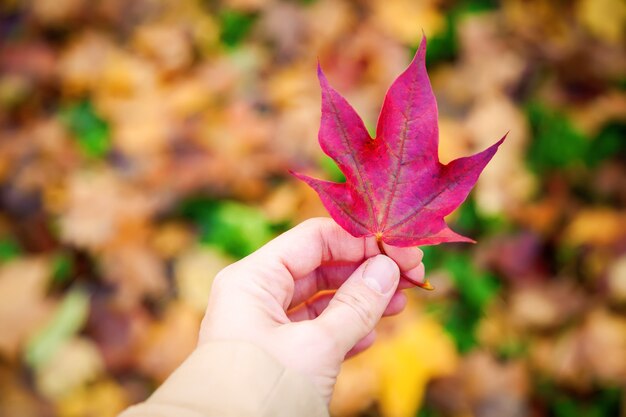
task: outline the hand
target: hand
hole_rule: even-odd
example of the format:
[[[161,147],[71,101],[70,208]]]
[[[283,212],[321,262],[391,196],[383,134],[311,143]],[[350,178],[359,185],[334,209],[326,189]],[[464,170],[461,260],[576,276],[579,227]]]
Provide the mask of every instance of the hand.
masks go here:
[[[238,340],[251,342],[271,354],[285,366],[309,377],[324,398],[329,402],[341,364],[345,357],[358,353],[371,345],[375,338],[374,328],[381,316],[400,313],[406,303],[406,296],[398,290],[400,271],[414,281],[423,282],[424,274],[421,251],[416,247],[411,248],[383,247],[388,256],[381,255],[374,238],[354,238],[330,219],[319,218],[306,221],[275,239],[244,259],[227,267],[216,276],[200,332],[199,344],[217,340]],[[403,280],[400,287],[404,288],[412,286]]]

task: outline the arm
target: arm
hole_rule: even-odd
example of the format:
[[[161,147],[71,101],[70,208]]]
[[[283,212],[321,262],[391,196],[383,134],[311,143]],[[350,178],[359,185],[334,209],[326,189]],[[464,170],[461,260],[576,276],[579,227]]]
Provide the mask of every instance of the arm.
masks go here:
[[[201,328],[198,348],[150,399],[124,413],[121,417],[162,416],[198,417],[203,416],[325,416],[339,368],[344,359],[369,347],[375,339],[374,327],[382,315],[396,314],[403,309],[407,298],[398,289],[400,270],[412,280],[422,282],[425,275],[419,248],[384,247],[389,256],[381,255],[374,238],[354,238],[329,219],[312,219],[283,234],[249,256],[221,271],[215,279],[204,319]]]

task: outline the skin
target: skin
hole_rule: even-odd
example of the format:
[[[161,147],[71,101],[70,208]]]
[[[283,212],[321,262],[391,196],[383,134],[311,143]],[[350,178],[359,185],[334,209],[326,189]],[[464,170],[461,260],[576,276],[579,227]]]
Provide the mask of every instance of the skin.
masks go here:
[[[398,314],[406,305],[406,295],[399,291],[412,285],[399,279],[400,271],[413,281],[424,282],[424,269],[421,250],[416,247],[401,248],[383,245],[387,256],[381,254],[375,238],[354,238],[329,218],[319,218],[306,221],[278,237],[247,257],[221,271],[215,279],[200,332],[199,345],[212,341],[225,340],[247,341],[260,347],[272,355],[286,367],[307,376],[328,403],[343,360],[368,348],[376,338],[374,328],[382,316]]]

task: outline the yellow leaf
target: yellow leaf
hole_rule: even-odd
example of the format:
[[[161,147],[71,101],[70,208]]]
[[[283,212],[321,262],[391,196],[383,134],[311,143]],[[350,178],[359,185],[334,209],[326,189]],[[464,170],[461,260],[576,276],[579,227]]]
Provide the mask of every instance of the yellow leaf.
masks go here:
[[[204,312],[213,280],[219,271],[234,261],[227,257],[217,250],[212,248],[194,248],[182,254],[176,261],[175,266],[175,278],[178,290],[179,297],[183,302],[196,310],[200,313]]]
[[[392,36],[399,41],[409,44],[417,44],[422,35],[422,30],[428,35],[441,31],[445,26],[445,22],[444,17],[437,8],[434,1],[392,0],[387,0],[383,2],[379,1],[373,2],[375,21],[380,26]]]
[[[438,323],[429,317],[420,314],[415,307],[409,306],[402,315],[379,325],[379,339],[372,348],[345,363],[339,376],[331,406],[332,415],[343,416],[354,415],[370,406],[374,400],[378,402],[382,415],[386,417],[413,417],[421,405],[427,382],[434,377],[448,375],[454,372],[457,365],[457,353],[452,342]]]
[[[128,400],[125,391],[118,384],[111,380],[106,379],[87,386],[82,386],[72,392],[57,402],[57,412],[59,417],[81,417],[85,416],[94,417],[113,417],[117,415],[128,406]]]
[[[585,244],[600,245],[607,245],[612,243],[626,235],[626,215],[608,208],[594,208],[580,211],[567,228],[564,234],[564,239],[566,243],[577,246]]]
[[[583,25],[596,36],[604,40],[616,43],[625,37],[626,29],[626,3],[622,0],[582,0],[577,3],[577,11],[578,17]]]
[[[188,247],[192,240],[191,230],[182,223],[174,222],[168,222],[159,226],[153,233],[151,239],[151,243],[158,255],[163,258],[170,258],[176,256]]]
[[[393,339],[374,348],[373,353],[378,360],[380,378],[379,403],[384,416],[391,417],[407,417],[415,415],[422,401],[426,385],[432,377],[451,374],[456,366],[456,352],[451,342],[439,324],[430,319],[423,317],[409,324]]]

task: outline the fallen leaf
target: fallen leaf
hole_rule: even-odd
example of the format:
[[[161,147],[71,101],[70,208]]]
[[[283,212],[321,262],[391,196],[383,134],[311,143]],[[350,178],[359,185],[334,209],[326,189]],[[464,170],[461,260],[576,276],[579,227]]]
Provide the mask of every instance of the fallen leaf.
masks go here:
[[[54,353],[46,363],[36,369],[35,377],[38,390],[48,398],[57,400],[63,397],[73,390],[93,380],[104,371],[104,365],[97,346],[89,339],[81,337],[76,337],[67,341],[58,349]]]
[[[131,369],[135,366],[137,349],[145,336],[152,321],[150,315],[143,306],[137,306],[130,308],[124,308],[105,298],[100,294],[96,294],[92,302],[90,313],[85,332],[97,345],[107,369],[111,372],[122,372]]]
[[[92,250],[100,250],[115,241],[122,241],[135,240],[145,225],[154,207],[154,203],[150,197],[121,180],[113,170],[104,169],[85,172],[76,172],[66,180],[64,204],[59,204],[60,216],[59,220],[61,239],[66,242],[76,246]]]
[[[79,95],[96,88],[100,80],[105,66],[114,47],[110,39],[104,34],[92,32],[87,32],[73,39],[61,55],[57,66],[57,70],[61,79],[61,87],[71,95]]]
[[[290,61],[301,54],[301,49],[305,48],[307,36],[310,36],[309,23],[303,9],[294,4],[290,3],[276,2],[268,6],[264,12],[257,26],[257,31],[261,37],[274,45],[274,52],[278,61]]]
[[[27,340],[48,321],[56,303],[46,298],[46,292],[51,275],[51,267],[49,262],[42,258],[23,258],[14,260],[5,264],[0,267],[0,354],[5,358],[14,359]]]
[[[193,239],[191,231],[184,223],[169,222],[159,226],[154,232],[151,238],[151,244],[160,257],[168,259],[179,254],[187,248],[191,243]]]
[[[529,406],[527,398],[531,383],[526,366],[523,361],[514,361],[506,363],[499,363],[496,359],[486,352],[477,351],[468,355],[461,366],[462,378],[465,391],[473,406],[475,415],[483,417],[494,416],[520,416],[527,415]]]
[[[626,322],[623,317],[609,312],[605,309],[599,308],[590,312],[583,322],[582,326],[569,331],[554,339],[546,338],[539,339],[532,344],[531,358],[535,366],[542,372],[550,376],[565,385],[583,390],[589,390],[594,382],[598,381],[604,384],[623,384],[626,380]]]
[[[590,379],[588,374],[585,369],[584,360],[584,355],[580,347],[580,331],[577,329],[551,337],[544,337],[533,340],[530,346],[530,361],[536,374],[545,375],[561,384],[579,389],[584,389],[588,387],[590,383]]]
[[[512,293],[509,307],[510,311],[512,324],[521,328],[544,329],[550,329],[562,325],[568,321],[576,318],[585,307],[585,297],[578,289],[567,281],[561,280],[520,288]]]
[[[327,48],[337,39],[344,37],[353,27],[356,18],[352,12],[350,4],[344,0],[318,0],[309,6],[306,11],[311,27],[311,32],[316,34],[308,40],[312,43],[311,49],[315,51],[323,50]]]
[[[198,331],[202,315],[198,313],[195,309],[180,302],[169,303],[165,316],[160,320],[152,325],[137,352],[137,368],[145,374],[160,382],[164,381],[183,361],[196,347]]]
[[[609,245],[617,241],[626,237],[626,216],[623,212],[615,211],[608,207],[603,208],[590,208],[579,211],[576,216],[569,224],[564,232],[563,238],[563,242],[569,245],[578,246],[587,244],[594,245]]]
[[[609,297],[619,303],[626,303],[626,256],[622,256],[615,260],[609,267],[607,279],[609,291]]]
[[[581,0],[576,3],[576,10],[578,18],[588,30],[596,36],[611,43],[617,43],[621,40],[625,40],[626,24],[626,5],[623,1],[617,0]]]
[[[442,218],[453,211],[467,196],[482,170],[495,153],[504,138],[486,150],[473,156],[455,160],[443,166],[437,158],[438,135],[436,102],[426,73],[425,60],[426,47],[424,38],[411,65],[392,85],[385,99],[377,128],[377,139],[371,138],[362,121],[347,101],[331,88],[320,68],[318,72],[322,89],[322,120],[319,137],[322,149],[335,160],[346,177],[348,182],[342,184],[319,180],[300,174],[294,174],[317,191],[330,214],[341,226],[354,236],[376,236],[377,241],[397,246],[408,246],[472,240],[453,232]]]
[[[267,0],[226,0],[225,3],[228,7],[238,11],[247,12],[253,12],[263,8],[270,2]]]
[[[164,262],[148,247],[135,243],[117,245],[104,251],[101,255],[102,272],[104,280],[116,286],[116,299],[120,307],[131,309],[138,304],[145,298],[157,298],[165,293],[168,287]]]
[[[201,313],[205,311],[210,291],[215,276],[221,270],[233,262],[234,260],[229,258],[215,248],[207,247],[196,247],[189,250],[184,253],[175,261],[174,274],[179,298],[186,304]]]
[[[621,315],[614,314],[604,309],[597,309],[590,314],[583,326],[581,338],[581,348],[584,354],[589,373],[605,383],[613,383],[622,384],[626,383],[626,319]]]
[[[433,378],[452,374],[457,367],[457,353],[451,340],[436,321],[420,313],[415,304],[409,304],[406,310],[399,316],[381,323],[377,329],[378,337],[377,343],[365,352],[345,362],[336,384],[331,406],[331,414],[339,416],[357,415],[359,411],[367,409],[376,400],[384,417],[413,417],[421,404],[427,382]]]
[[[57,404],[57,409],[58,417],[115,417],[125,409],[129,404],[127,397],[123,389],[117,383],[110,379],[104,379],[88,385],[79,387],[60,399]]]
[[[508,213],[526,203],[535,190],[535,180],[526,168],[519,156],[525,153],[529,134],[525,116],[511,99],[500,93],[496,93],[480,98],[473,107],[465,122],[475,148],[482,148],[487,145],[484,140],[510,128],[510,134],[507,135],[507,146],[502,148],[499,152],[499,156],[489,164],[481,175],[476,186],[475,198],[478,209],[487,214]]]
[[[542,257],[544,244],[539,236],[531,231],[512,234],[499,234],[485,240],[481,246],[477,251],[476,257],[479,264],[485,265],[497,272],[503,277],[514,283],[527,283],[548,275],[548,269]]]
[[[34,0],[32,6],[32,12],[41,22],[52,25],[60,25],[67,24],[69,20],[76,18],[85,4],[84,0],[63,0],[59,1],[53,0]]]
[[[41,328],[29,341],[25,351],[25,362],[33,368],[37,370],[45,366],[63,345],[80,331],[86,322],[89,308],[89,296],[84,290],[71,290],[60,303],[58,307],[45,327]]]
[[[134,45],[139,51],[155,61],[163,71],[168,72],[182,71],[191,63],[193,58],[192,47],[190,40],[182,27],[154,24],[156,25],[147,25],[139,27],[135,32]],[[162,47],[167,44],[167,48]]]
[[[54,416],[52,405],[39,396],[28,386],[27,379],[13,368],[4,365],[0,367],[0,386],[3,388],[0,391],[0,415],[5,416],[34,417],[50,417]]]
[[[373,9],[373,19],[375,24],[379,26],[386,32],[399,41],[408,44],[414,44],[421,36],[424,32],[429,35],[445,30],[446,22],[444,16],[438,8],[438,1],[434,0],[429,0],[416,2],[409,0],[388,0],[383,2],[377,1],[371,2]]]

